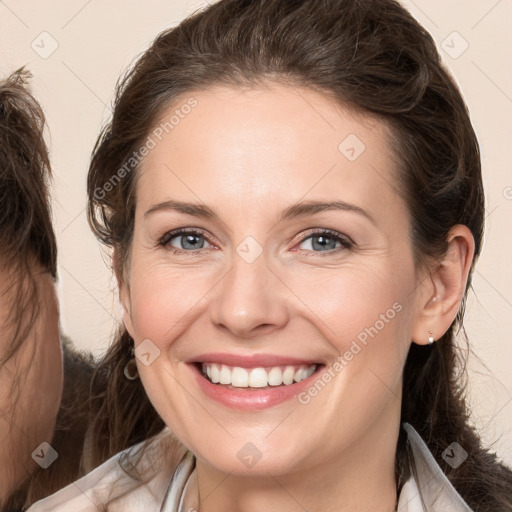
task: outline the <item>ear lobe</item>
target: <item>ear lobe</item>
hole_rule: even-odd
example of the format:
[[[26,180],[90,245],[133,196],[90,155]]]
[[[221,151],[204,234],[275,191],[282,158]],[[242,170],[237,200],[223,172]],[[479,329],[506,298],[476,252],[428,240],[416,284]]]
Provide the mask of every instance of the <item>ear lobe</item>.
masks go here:
[[[422,345],[427,344],[431,335],[436,341],[446,333],[456,316],[465,292],[466,285],[474,254],[474,239],[469,229],[462,225],[456,225],[451,229],[447,239],[448,243],[447,251],[441,260],[431,272],[429,278],[429,286],[424,286],[420,301],[420,310],[412,329],[412,340],[416,343]]]

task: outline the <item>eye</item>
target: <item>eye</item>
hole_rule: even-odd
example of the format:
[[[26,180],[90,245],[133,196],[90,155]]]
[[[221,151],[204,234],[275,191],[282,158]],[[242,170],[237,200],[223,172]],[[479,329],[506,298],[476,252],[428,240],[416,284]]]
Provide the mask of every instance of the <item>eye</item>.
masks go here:
[[[159,240],[158,245],[163,247],[175,253],[189,253],[204,248],[206,239],[204,235],[200,230],[194,229],[181,229],[165,233]]]
[[[206,240],[205,234],[200,230],[196,228],[186,228],[165,233],[158,241],[158,245],[176,254],[194,254],[201,249],[205,248],[205,243],[210,244]],[[311,248],[301,249],[302,251],[318,253],[320,252],[330,254],[340,252],[345,249],[349,249],[355,245],[348,237],[334,231],[323,229],[321,230],[311,231],[301,238],[299,245],[309,243]]]
[[[308,251],[319,252],[325,252],[329,254],[337,253],[345,249],[349,249],[355,245],[349,238],[334,231],[324,229],[322,230],[318,230],[311,232],[302,238],[300,245],[307,243],[310,245],[311,249],[304,249]],[[339,243],[338,247],[335,246]]]

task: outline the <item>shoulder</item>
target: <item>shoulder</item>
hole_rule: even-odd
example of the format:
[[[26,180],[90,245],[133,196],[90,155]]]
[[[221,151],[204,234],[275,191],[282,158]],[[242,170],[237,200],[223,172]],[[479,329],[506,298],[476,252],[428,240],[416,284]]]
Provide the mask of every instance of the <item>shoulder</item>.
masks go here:
[[[83,477],[50,496],[36,503],[27,512],[67,512],[71,510],[78,512],[94,512],[105,510],[108,503],[109,511],[119,511],[128,512],[143,509],[147,512],[158,511],[174,469],[186,450],[176,439],[169,430],[166,428],[154,437],[120,452]]]

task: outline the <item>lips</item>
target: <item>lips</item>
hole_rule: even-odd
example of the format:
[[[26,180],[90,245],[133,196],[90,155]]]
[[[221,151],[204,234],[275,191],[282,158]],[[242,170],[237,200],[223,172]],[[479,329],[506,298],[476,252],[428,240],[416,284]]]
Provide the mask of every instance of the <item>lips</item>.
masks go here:
[[[289,366],[310,366],[314,364],[318,364],[318,361],[309,359],[302,359],[284,356],[269,354],[255,354],[247,355],[228,353],[205,353],[197,356],[187,361],[189,363],[213,363],[222,364],[233,367],[251,368],[260,367]]]
[[[316,379],[318,374],[325,368],[325,364],[311,360],[293,358],[285,356],[262,354],[249,355],[223,354],[203,354],[186,361],[201,391],[206,397],[232,409],[251,411],[261,410],[293,399]]]

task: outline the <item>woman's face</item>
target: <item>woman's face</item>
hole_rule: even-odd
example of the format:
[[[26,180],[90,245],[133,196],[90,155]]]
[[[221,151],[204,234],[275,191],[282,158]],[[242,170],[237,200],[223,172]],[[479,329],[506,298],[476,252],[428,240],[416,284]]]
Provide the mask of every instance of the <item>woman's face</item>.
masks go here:
[[[151,135],[153,143],[142,165],[136,190],[137,204],[128,283],[120,285],[126,324],[136,342],[139,371],[148,396],[172,432],[204,463],[222,472],[278,475],[309,468],[319,463],[374,455],[375,445],[389,446],[389,454],[394,453],[400,413],[402,371],[419,309],[419,284],[409,238],[410,215],[397,190],[397,179],[384,124],[341,107],[324,96],[302,88],[274,85],[262,89],[234,89],[222,86],[184,96],[167,111]],[[316,203],[335,203],[327,208]]]

